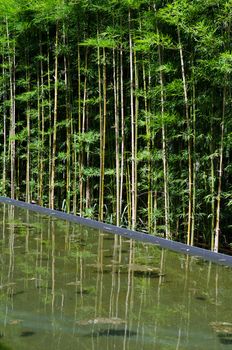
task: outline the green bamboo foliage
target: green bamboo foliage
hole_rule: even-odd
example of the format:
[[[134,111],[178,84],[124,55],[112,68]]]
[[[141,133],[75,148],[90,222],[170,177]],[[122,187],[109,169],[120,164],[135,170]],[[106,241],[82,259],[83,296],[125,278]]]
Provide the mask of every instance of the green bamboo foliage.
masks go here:
[[[231,145],[232,122],[230,117],[231,91],[231,0],[195,2],[188,0],[153,2],[149,0],[100,0],[88,1],[38,0],[34,2],[9,0],[0,4],[0,111],[1,135],[0,146],[1,194],[30,202],[35,201],[41,205],[160,235],[167,238],[204,246],[216,251],[220,250],[220,244],[230,250],[231,210]]]

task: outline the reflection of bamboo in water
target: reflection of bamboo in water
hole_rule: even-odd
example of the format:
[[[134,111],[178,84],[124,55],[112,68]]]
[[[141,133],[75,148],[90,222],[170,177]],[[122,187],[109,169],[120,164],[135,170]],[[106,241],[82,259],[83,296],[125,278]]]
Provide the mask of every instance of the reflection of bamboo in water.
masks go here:
[[[219,286],[219,279],[218,266],[216,266],[215,277],[215,298],[216,314],[216,321],[218,317],[218,307],[219,303],[218,300],[219,288],[218,290]]]
[[[25,244],[25,252],[28,253],[29,251],[29,212],[27,209],[26,214],[26,222],[27,224],[26,229]]]
[[[66,221],[65,236],[65,244],[64,248],[65,252],[70,252],[70,234],[69,236],[70,230],[70,222]]]
[[[5,238],[6,226],[6,205],[4,204],[2,205],[3,211],[3,218],[2,231],[2,235],[3,243],[5,242]]]
[[[5,245],[5,241],[6,227],[6,206],[7,205],[3,204],[3,212],[2,217],[3,215],[2,230],[2,249],[3,249]],[[2,271],[1,276],[1,284],[3,284],[4,273],[3,273],[5,265],[6,264],[1,264]],[[2,251],[2,255],[4,254]]]
[[[9,260],[8,277],[8,281],[9,283],[12,278],[13,280],[14,262],[14,244],[15,234],[14,219],[15,215],[14,206],[11,206],[10,205],[8,214],[10,219],[9,232]]]
[[[184,320],[184,326],[186,326],[186,336],[188,340],[189,329],[190,319],[190,306],[191,296],[189,290],[188,292],[188,298],[187,309],[185,306],[185,308],[187,315],[187,323],[184,319],[183,312],[181,312],[180,322],[179,326],[178,335],[177,341],[176,350],[178,350],[180,346],[182,331],[182,324]],[[186,304],[185,300],[186,292],[188,285],[188,281],[189,273],[188,275],[190,262],[190,257],[191,256],[187,255],[185,261],[185,269],[183,295],[183,299],[182,297],[183,302],[182,302],[184,306]]]
[[[15,228],[14,224],[15,216],[15,210],[14,206],[9,206],[8,212],[9,230],[9,243],[8,241],[9,247],[9,264],[8,269],[7,282],[9,286],[6,291],[7,300],[6,301],[5,319],[4,322],[5,328],[7,325],[7,319],[9,303],[11,302],[11,309],[13,309],[13,298],[11,298],[8,301],[9,297],[9,296],[13,294],[12,286],[11,285],[11,281],[13,281],[14,275],[14,253],[15,233]]]
[[[40,244],[39,246],[39,241],[37,238],[36,243],[36,247],[35,264],[35,283],[37,288],[40,288],[41,282],[41,275],[37,272],[39,272],[39,250]]]
[[[129,302],[130,300],[132,286],[133,276],[133,271],[132,267],[134,255],[134,243],[131,239],[130,241],[129,256],[128,275],[127,286],[127,290],[125,302],[125,322],[126,320],[125,326],[125,330],[123,342],[123,350],[125,350],[127,345],[127,341],[128,325],[127,321],[128,319]]]
[[[40,230],[40,240],[39,255],[40,256],[39,263],[40,269],[42,272],[43,264],[43,227],[41,227]],[[40,276],[40,282],[41,280],[41,274]],[[41,283],[41,281],[39,285],[40,287]]]
[[[79,264],[80,270],[80,289],[81,301],[81,305],[83,305],[83,261],[82,256],[80,256],[80,260]]]
[[[64,234],[64,254],[66,254],[67,255],[70,251],[71,247],[70,246],[70,232],[71,226],[70,222],[66,221],[65,223]],[[65,296],[62,288],[61,290],[61,301],[60,308],[61,316],[60,314],[61,319],[63,319],[64,307],[65,300]],[[66,270],[66,259],[64,259],[64,264],[63,268],[65,272]]]
[[[116,317],[118,317],[119,311],[119,302],[120,286],[121,286],[120,279],[120,267],[117,276],[117,289],[116,296],[115,309],[115,313]],[[121,264],[122,256],[122,238],[123,237],[119,236],[119,243],[118,258],[118,262],[119,266]]]
[[[112,260],[112,272],[111,274],[112,278],[111,283],[110,302],[109,313],[109,317],[113,317],[115,313],[114,307],[115,305],[115,299],[114,294],[116,282],[116,271],[117,259],[118,241],[118,236],[116,235],[115,234],[114,239],[113,255]]]
[[[121,255],[122,253],[122,237],[120,236],[115,235],[114,238],[113,256],[112,259],[112,280],[111,287],[110,300],[109,317],[116,317],[117,319],[119,312],[119,303],[120,285],[121,287],[120,278],[120,265],[122,257]],[[117,289],[116,291],[116,287],[117,285]]]
[[[48,252],[47,253],[47,267],[46,265],[47,276],[49,276],[50,268],[50,251],[49,246],[51,238],[51,220],[52,220],[49,216],[48,220],[47,233],[47,242],[49,243],[47,247]],[[48,288],[48,280],[46,281],[45,298],[45,304],[44,302],[45,309],[46,311],[46,307],[48,302],[49,295]]]
[[[207,282],[207,289],[208,291],[211,276],[211,270],[212,264],[213,263],[209,262],[208,267]]]
[[[103,252],[104,236],[100,231],[99,233],[98,243],[97,260],[97,272],[96,289],[95,308],[95,318],[98,314],[98,317],[101,313],[102,307],[102,303],[103,283]]]
[[[134,302],[134,273],[132,274],[131,285],[131,290],[130,305],[129,303],[130,307],[130,311],[132,314]],[[134,265],[135,259],[135,241],[132,241],[132,262]]]
[[[166,251],[163,249],[161,250],[160,263],[160,274],[158,283],[157,294],[157,300],[156,304],[157,306],[157,310],[158,312],[160,307],[161,291],[161,286],[163,279],[162,275],[163,276],[165,269],[165,255]],[[154,342],[154,346],[156,343],[157,337],[158,321],[159,321],[157,317],[156,319],[154,329],[154,338],[153,336]]]
[[[55,295],[55,238],[54,221],[52,221],[51,224],[51,234],[52,242],[51,259],[52,259],[51,264],[51,269],[52,287],[51,293],[52,297],[52,304],[51,302],[52,309],[52,313],[54,313],[54,309]]]
[[[143,284],[141,289],[140,296],[140,303],[138,315],[137,328],[137,335],[136,342],[138,343],[139,339],[141,344],[141,339],[140,341],[141,335],[139,333],[140,328],[142,328],[143,334],[144,337],[144,329],[143,324],[141,327],[141,316],[143,308],[143,304],[144,306],[146,302],[146,297],[147,285],[145,285]]]
[[[5,242],[6,226],[6,210],[7,208],[5,204],[3,206],[3,220],[2,231],[3,243],[3,247],[5,246]],[[5,329],[7,325],[8,309],[8,303],[6,299],[5,308],[5,312],[4,323],[4,327]],[[4,282],[4,270],[5,264],[2,264],[1,282],[2,285]],[[2,335],[4,335],[3,333]]]
[[[99,233],[98,239],[97,260],[97,272],[96,287],[95,308],[95,318],[101,316],[102,308],[103,285],[103,254],[104,238],[104,234],[102,234],[100,230]],[[97,339],[92,336],[91,339],[92,346],[92,350],[96,349],[95,348],[95,345],[98,341],[98,336]],[[94,334],[94,324],[93,322],[92,330],[92,334]]]
[[[5,240],[6,224],[6,207],[4,203],[3,210],[3,220],[2,231],[3,243],[2,247],[4,247]],[[5,309],[4,326],[5,329],[7,324],[8,308],[8,301],[6,298]],[[1,264],[2,271],[1,276],[1,285],[5,284],[4,283],[4,270],[5,264]]]
[[[214,276],[212,276],[214,271],[215,270],[215,319],[217,322],[218,318],[218,280],[219,276],[218,271],[218,266],[214,267],[216,266],[212,266],[212,262],[209,262],[208,265],[207,283],[207,291],[211,291],[210,283],[211,277],[213,278]],[[216,347],[218,345],[215,345],[215,349]],[[216,338],[215,341],[216,343]],[[211,268],[213,267],[213,269]],[[216,268],[216,270],[214,269]]]
[[[182,329],[180,325],[178,332],[177,342],[176,349],[177,350],[178,350],[180,346],[181,335]]]
[[[79,280],[80,292],[81,303],[82,307],[84,303],[83,292],[83,258],[81,253],[79,256],[79,257],[76,262],[76,292],[77,292],[78,276],[78,272],[79,274]],[[77,297],[77,293],[76,294]],[[77,255],[78,257],[78,254]]]
[[[80,258],[79,257],[78,252],[78,246],[76,247],[77,251],[77,252],[75,260],[76,264],[75,265],[75,278],[76,288],[75,299],[74,316],[73,333],[75,333],[76,327],[77,326],[76,322],[78,318],[78,308],[79,310],[78,304],[79,298],[77,293],[78,289],[78,280],[80,283],[80,287],[81,301],[81,305],[83,305],[83,273],[79,273],[79,267],[81,272],[82,270],[83,272],[82,259]],[[73,236],[75,233],[75,229],[73,226]],[[79,265],[79,260],[80,259],[80,263]]]
[[[29,232],[30,234],[29,230],[30,222],[29,216],[30,218],[29,210],[26,210],[26,220],[25,218],[26,223],[26,227],[25,244],[25,253],[27,258],[27,253],[29,253]],[[27,288],[28,286],[28,279],[27,277],[24,281],[24,288]],[[38,246],[38,241],[37,244]],[[37,268],[37,263],[36,266]],[[28,269],[29,271],[29,268]]]
[[[191,292],[188,287],[188,294],[185,290],[185,294],[187,293],[188,300],[187,301],[187,318],[186,327],[187,327],[186,331],[187,341],[189,338],[190,322],[190,318],[191,312],[190,314],[191,306]],[[186,285],[187,283],[186,289],[188,286],[188,280],[189,274],[188,274],[190,267],[190,262],[194,261],[194,257],[187,256],[186,277]],[[190,279],[191,281],[191,276]]]
[[[38,288],[40,293],[42,278],[41,273],[42,269],[42,265],[41,263],[42,259],[41,255],[42,243],[42,236],[41,238],[42,232],[42,228],[40,238],[38,236],[38,239],[36,241],[36,259],[35,263],[36,267],[35,272],[36,270],[35,281],[36,288]],[[29,248],[28,244],[29,238],[29,229],[26,235],[26,252],[29,252]],[[29,223],[28,217],[29,213],[27,210],[27,221],[28,225]],[[38,221],[38,218],[37,219]]]
[[[56,347],[59,348],[62,332],[58,330],[57,329],[56,323],[55,306],[55,296],[56,289],[55,291],[56,283],[55,274],[56,260],[55,253],[56,255],[56,250],[55,229],[55,223],[53,219],[51,219],[50,225],[49,236],[51,235],[50,240],[51,238],[51,284],[52,282],[51,291],[51,318],[53,330],[53,337],[56,337]],[[62,308],[62,304],[63,300],[62,298],[61,305],[61,310]]]

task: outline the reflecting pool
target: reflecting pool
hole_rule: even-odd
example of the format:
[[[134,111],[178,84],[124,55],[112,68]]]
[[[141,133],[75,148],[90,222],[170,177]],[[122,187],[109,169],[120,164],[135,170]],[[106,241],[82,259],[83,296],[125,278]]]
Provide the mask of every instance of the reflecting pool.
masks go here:
[[[1,261],[0,284],[0,350],[31,350],[44,349],[55,350],[90,349],[94,350],[117,349],[145,350],[150,349],[164,350],[173,349],[178,350],[189,349],[205,350],[232,349],[232,319],[231,304],[232,272],[231,268],[210,263],[195,257],[186,256],[162,249],[157,246],[126,239],[116,235],[104,233],[100,231],[12,206],[0,203],[0,257]]]

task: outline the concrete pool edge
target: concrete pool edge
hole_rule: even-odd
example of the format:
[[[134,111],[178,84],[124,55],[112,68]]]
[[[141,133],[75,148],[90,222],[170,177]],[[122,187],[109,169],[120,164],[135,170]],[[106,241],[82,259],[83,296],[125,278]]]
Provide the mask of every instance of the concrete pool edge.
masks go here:
[[[75,223],[88,226],[102,231],[110,233],[119,235],[127,238],[141,241],[145,243],[149,243],[157,245],[163,248],[169,249],[173,251],[183,253],[192,256],[198,257],[218,264],[232,267],[232,256],[220,253],[216,253],[205,249],[193,246],[189,246],[183,243],[169,240],[167,239],[149,234],[136,231],[132,231],[128,229],[119,227],[94,220],[89,219],[65,213],[60,211],[42,207],[38,205],[34,204],[27,203],[22,201],[15,200],[5,197],[0,196],[0,202],[6,204],[24,208],[29,210]]]

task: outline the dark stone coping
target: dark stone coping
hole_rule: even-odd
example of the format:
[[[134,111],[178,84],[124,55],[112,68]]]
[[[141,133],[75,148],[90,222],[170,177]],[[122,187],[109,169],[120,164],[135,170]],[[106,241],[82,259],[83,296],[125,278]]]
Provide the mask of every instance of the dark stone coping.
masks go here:
[[[45,208],[35,204],[31,204],[24,202],[0,196],[0,202],[19,207],[29,210],[61,219],[71,222],[91,227],[95,229],[114,234],[120,235],[129,239],[132,239],[152,244],[177,252],[183,253],[192,256],[198,257],[218,264],[232,267],[232,256],[220,253],[216,253],[205,249],[187,245],[186,244],[170,240],[160,237],[119,227],[109,224],[103,223],[98,221],[85,218],[66,213],[56,210]]]

